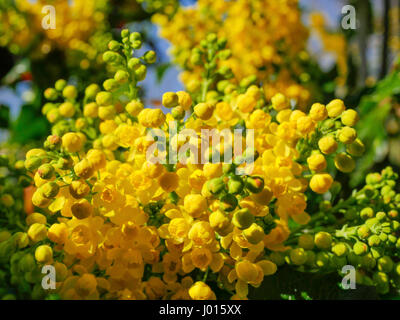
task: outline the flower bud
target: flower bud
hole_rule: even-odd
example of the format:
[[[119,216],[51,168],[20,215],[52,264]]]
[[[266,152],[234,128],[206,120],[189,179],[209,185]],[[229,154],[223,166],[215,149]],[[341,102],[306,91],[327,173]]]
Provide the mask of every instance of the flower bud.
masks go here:
[[[232,222],[237,228],[242,229],[246,229],[250,227],[253,224],[254,220],[254,215],[250,213],[249,209],[245,208],[239,210],[234,213],[232,220]]]
[[[55,171],[54,168],[51,164],[45,163],[38,168],[37,172],[40,177],[41,178],[45,180],[50,180],[53,176]]]
[[[342,100],[338,99],[334,99],[336,100],[333,100],[326,106],[329,118],[335,118],[341,115],[345,110],[345,106]]]
[[[39,189],[42,195],[46,198],[51,199],[56,197],[59,191],[59,186],[56,182],[52,181],[50,181],[41,186]]]
[[[345,153],[340,153],[336,155],[334,160],[335,166],[338,170],[345,173],[349,173],[353,171],[355,168],[355,162],[350,156]]]
[[[323,232],[319,232],[315,235],[314,240],[315,245],[320,249],[330,249],[332,241],[332,237],[329,233],[325,232],[321,231]]]
[[[264,179],[260,177],[256,176],[249,176],[245,181],[245,188],[247,188],[250,192],[254,193],[258,193],[262,191],[264,188]]]
[[[78,219],[84,219],[92,215],[93,213],[93,206],[85,199],[81,199],[73,204],[71,207],[71,211],[74,217],[75,217]]]
[[[264,231],[262,228],[262,227],[255,223],[252,223],[249,227],[244,230],[243,231],[243,235],[248,242],[254,245],[258,243],[263,240],[264,236],[265,236]]]
[[[78,95],[77,88],[75,86],[71,85],[67,85],[63,90],[62,92],[63,96],[67,99],[74,100],[77,96]]]
[[[207,120],[211,118],[213,114],[215,108],[214,105],[211,104],[206,102],[207,103],[201,103],[197,104],[194,108],[194,112],[197,117],[203,120]]]
[[[302,265],[306,263],[308,257],[306,251],[302,248],[298,248],[290,250],[289,257],[290,255],[290,261],[294,264],[300,266],[298,265]]]
[[[226,194],[220,198],[220,209],[223,211],[230,212],[234,210],[237,206],[238,205],[238,201],[236,197],[234,195],[227,193],[229,194]]]
[[[130,113],[128,114],[134,117],[137,117],[138,115],[144,108],[143,104],[140,101],[136,100],[132,100],[132,101],[128,103],[125,107],[126,112]]]
[[[155,52],[156,51],[150,50],[145,53],[143,57],[146,63],[151,64],[155,63],[157,58],[157,56]]]
[[[28,232],[27,232],[30,239],[35,243],[44,240],[47,236],[47,229],[45,225],[40,223],[34,223],[29,227]]]
[[[51,247],[47,245],[42,245],[38,247],[37,247],[35,251],[35,258],[39,263],[43,263],[43,264],[51,262],[53,258],[53,251]]]
[[[89,159],[84,158],[74,166],[74,171],[77,176],[83,178],[83,179],[87,179],[91,177],[93,175],[94,171],[94,169],[92,165],[88,160]]]

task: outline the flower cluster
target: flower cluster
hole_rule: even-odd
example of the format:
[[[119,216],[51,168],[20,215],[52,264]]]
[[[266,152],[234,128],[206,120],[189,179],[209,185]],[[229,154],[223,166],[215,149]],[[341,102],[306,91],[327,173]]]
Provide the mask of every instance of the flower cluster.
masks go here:
[[[106,31],[108,8],[108,1],[76,1],[70,2],[61,0],[53,1],[50,4],[56,11],[45,10],[50,3],[43,1],[32,1],[24,0],[14,1],[8,0],[1,3],[0,22],[0,45],[8,47],[11,53],[18,55],[28,55],[34,59],[41,58],[56,50],[65,50],[70,64],[75,65],[83,69],[87,69],[92,65],[98,63],[98,51],[102,50],[102,43],[109,41],[111,37]],[[44,24],[48,23],[50,28],[46,29]]]
[[[166,115],[159,109],[146,108],[140,98],[139,84],[146,76],[147,65],[155,62],[157,56],[151,50],[138,57],[132,55],[143,45],[140,33],[121,30],[122,41],[110,41],[102,59],[114,69],[114,75],[101,85],[92,84],[82,92],[64,80],[57,81],[54,87],[44,91],[48,101],[43,107],[43,113],[52,125],[52,133],[40,148],[34,148],[27,152],[24,165],[32,177],[35,189],[31,199],[36,211],[26,217],[25,226],[19,236],[22,252],[11,261],[17,277],[35,285],[40,282],[34,266],[53,265],[57,275],[56,295],[64,299],[214,299],[224,293],[233,299],[247,299],[249,286],[258,287],[265,277],[276,273],[278,263],[272,253],[287,252],[291,234],[289,222],[305,227],[310,221],[310,215],[306,212],[308,196],[325,193],[334,185],[333,178],[327,171],[327,161],[333,161],[339,171],[350,172],[355,165],[352,157],[361,155],[364,147],[353,127],[358,119],[356,111],[346,108],[341,100],[334,100],[327,105],[313,104],[308,114],[292,107],[290,99],[280,92],[269,98],[267,92],[250,81],[242,81],[238,86],[228,80],[233,77],[232,69],[219,63],[231,57],[226,40],[210,33],[196,48],[193,58],[202,70],[201,90],[193,94],[184,91],[164,93],[162,105],[172,111]],[[8,233],[0,238],[0,246],[18,245],[14,236]],[[215,146],[214,136],[204,134],[209,129],[226,131]],[[164,142],[154,136],[154,132],[163,132]],[[157,162],[151,160],[163,156],[168,160]],[[178,161],[171,161],[174,156],[171,150],[175,150]],[[227,154],[235,144],[234,156]],[[211,142],[214,146],[206,148],[199,147]],[[37,297],[44,293],[38,288]]]
[[[304,271],[338,271],[341,275],[343,266],[350,265],[356,269],[356,283],[376,287],[378,293],[385,294],[389,292],[390,287],[399,288],[400,270],[398,259],[398,250],[400,243],[398,239],[400,227],[398,210],[400,197],[395,190],[398,176],[389,166],[380,173],[371,173],[366,176],[366,185],[347,199],[339,201],[335,206],[326,208],[315,221],[315,225],[310,225],[307,230],[300,230],[292,235],[292,240],[295,244],[291,249],[280,255],[275,254],[272,258],[278,264],[288,263],[297,267]],[[319,232],[314,231],[318,225]]]
[[[232,69],[236,79],[240,81],[249,77],[255,77],[264,84],[264,89],[267,99],[271,99],[276,93],[283,93],[290,99],[294,99],[301,106],[305,107],[310,98],[310,92],[307,83],[310,79],[310,75],[303,70],[303,66],[310,58],[305,50],[308,32],[302,22],[297,0],[282,1],[252,0],[225,1],[221,0],[199,0],[195,7],[180,7],[175,14],[161,14],[155,15],[153,20],[161,26],[160,35],[172,43],[172,54],[175,60],[184,70],[181,76],[184,83],[190,92],[194,92],[198,90],[201,69],[191,60],[193,50],[209,32],[214,32],[220,37],[226,38],[233,55],[227,61],[221,61],[220,66],[228,66]]]

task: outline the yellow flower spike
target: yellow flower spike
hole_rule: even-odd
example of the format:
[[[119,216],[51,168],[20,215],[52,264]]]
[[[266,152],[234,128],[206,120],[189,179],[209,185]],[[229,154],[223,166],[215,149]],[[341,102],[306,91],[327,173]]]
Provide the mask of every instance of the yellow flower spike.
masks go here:
[[[139,123],[145,127],[150,128],[157,128],[161,126],[165,121],[166,117],[162,111],[161,109],[144,109],[139,113],[138,118]]]
[[[328,191],[330,188],[333,182],[333,178],[329,174],[325,173],[320,173],[322,174],[316,174],[311,178],[310,183],[310,187],[313,191],[317,193],[322,194]]]
[[[311,118],[307,116],[303,116],[303,117],[298,118],[296,123],[297,125],[297,130],[302,134],[300,135],[305,136],[310,133],[314,131],[315,125],[315,124]]]
[[[128,114],[134,117],[137,117],[139,114],[144,108],[144,107],[143,103],[137,100],[132,100],[134,101],[130,101],[125,107],[126,112],[128,112]]]
[[[332,100],[326,107],[328,114],[329,117],[331,118],[335,118],[339,116],[344,112],[346,108],[342,100],[338,99],[334,99],[336,100]]]
[[[64,117],[68,118],[72,118],[74,116],[76,109],[75,111],[75,106],[70,102],[63,102],[59,107],[59,113]]]

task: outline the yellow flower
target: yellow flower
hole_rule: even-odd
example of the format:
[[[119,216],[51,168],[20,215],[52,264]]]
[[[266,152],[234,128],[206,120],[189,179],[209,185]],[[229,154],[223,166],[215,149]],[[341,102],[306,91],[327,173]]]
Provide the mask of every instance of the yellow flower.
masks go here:
[[[204,102],[206,103],[201,103],[197,104],[194,108],[194,112],[197,117],[203,120],[207,120],[211,118],[213,114],[215,107],[210,103]]]
[[[81,199],[74,203],[71,207],[71,211],[74,217],[75,217],[78,219],[84,219],[88,217],[93,214],[93,208],[91,204],[85,199]]]
[[[196,221],[192,226],[189,232],[188,237],[193,241],[195,245],[200,246],[209,245],[215,238],[215,234],[209,223],[204,221]]]
[[[348,109],[342,113],[341,118],[342,123],[346,126],[350,126],[351,127],[355,126],[359,119],[359,115],[358,114],[355,110],[351,109]]]
[[[326,108],[325,105],[319,103],[315,103],[311,106],[310,113],[310,117],[315,121],[321,121],[325,120],[328,116],[328,113]]]
[[[93,175],[94,171],[94,169],[92,165],[88,159],[86,158],[85,158],[80,161],[74,166],[74,170],[77,176],[83,178],[83,179],[87,179],[91,177]]]
[[[342,100],[338,99],[334,99],[336,100],[332,100],[326,107],[328,114],[329,117],[331,118],[335,118],[339,116],[344,112],[346,108]]]
[[[347,126],[345,127],[343,127],[338,133],[338,140],[345,144],[350,144],[354,142],[357,137],[357,133],[355,129]]]
[[[237,105],[239,110],[244,113],[248,113],[252,112],[255,107],[257,103],[256,99],[253,96],[245,94],[242,94],[237,97]]]
[[[184,208],[188,214],[189,214],[194,217],[198,217],[206,211],[207,207],[207,202],[205,198],[202,195],[198,194],[190,194],[185,196],[184,201]]]
[[[352,172],[355,168],[355,162],[352,158],[352,157],[345,153],[338,153],[335,157],[334,162],[337,169],[343,172],[348,173]]]
[[[168,173],[164,173],[159,179],[159,183],[162,189],[167,192],[171,192],[175,190],[176,190],[179,184],[179,178],[177,174],[173,172],[166,172]]]
[[[167,92],[163,94],[162,100],[162,104],[167,108],[172,108],[177,106],[179,102],[179,98],[177,94],[173,92]]]
[[[289,102],[286,98],[282,93],[278,93],[272,97],[271,100],[273,108],[278,111],[289,108]]]
[[[69,132],[69,133],[64,134],[62,138],[62,145],[65,150],[72,153],[77,152],[81,150],[83,146],[83,142],[82,138],[78,134],[73,132]]]
[[[310,187],[313,191],[317,193],[322,194],[328,191],[332,185],[333,179],[330,174],[324,173],[320,173],[322,174],[316,174],[311,178],[310,183]]]
[[[325,158],[322,154],[318,153],[315,153],[313,154],[307,158],[307,163],[310,169],[310,170],[318,172],[325,170],[327,163]]]
[[[210,250],[206,248],[194,248],[191,253],[191,257],[193,265],[201,270],[205,271],[212,261],[212,254]]]
[[[35,251],[35,258],[39,263],[43,263],[43,264],[52,262],[53,256],[53,251],[51,247],[47,245],[42,245],[38,247],[37,247]]]
[[[179,91],[177,92],[179,105],[183,107],[184,110],[189,110],[192,104],[192,100],[190,94],[184,91]]]
[[[165,116],[161,109],[144,109],[139,113],[138,118],[139,123],[145,127],[152,128],[157,128],[161,126],[165,121]]]
[[[38,242],[45,239],[47,236],[47,229],[45,225],[40,223],[33,223],[29,228],[27,233],[28,233],[29,238],[34,242]]]
[[[47,235],[50,240],[58,244],[64,244],[67,239],[68,235],[68,231],[67,226],[63,223],[55,223],[57,224],[53,224],[49,229]]]
[[[330,154],[336,151],[338,145],[334,138],[331,136],[324,136],[326,137],[322,137],[318,142],[318,145],[322,153],[326,154]]]
[[[215,294],[210,288],[208,285],[201,281],[199,281],[195,283],[190,287],[189,292],[190,297],[194,300],[216,300],[216,298]]]

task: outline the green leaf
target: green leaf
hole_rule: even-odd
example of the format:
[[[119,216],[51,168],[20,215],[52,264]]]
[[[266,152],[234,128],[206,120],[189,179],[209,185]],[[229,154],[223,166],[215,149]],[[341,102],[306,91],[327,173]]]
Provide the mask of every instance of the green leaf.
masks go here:
[[[159,65],[158,65],[156,69],[156,75],[158,84],[159,83],[161,82],[163,77],[168,69],[172,66],[171,63],[164,63]]]
[[[0,105],[0,128],[8,128],[9,124],[10,116],[10,112],[9,107],[4,105]]]

